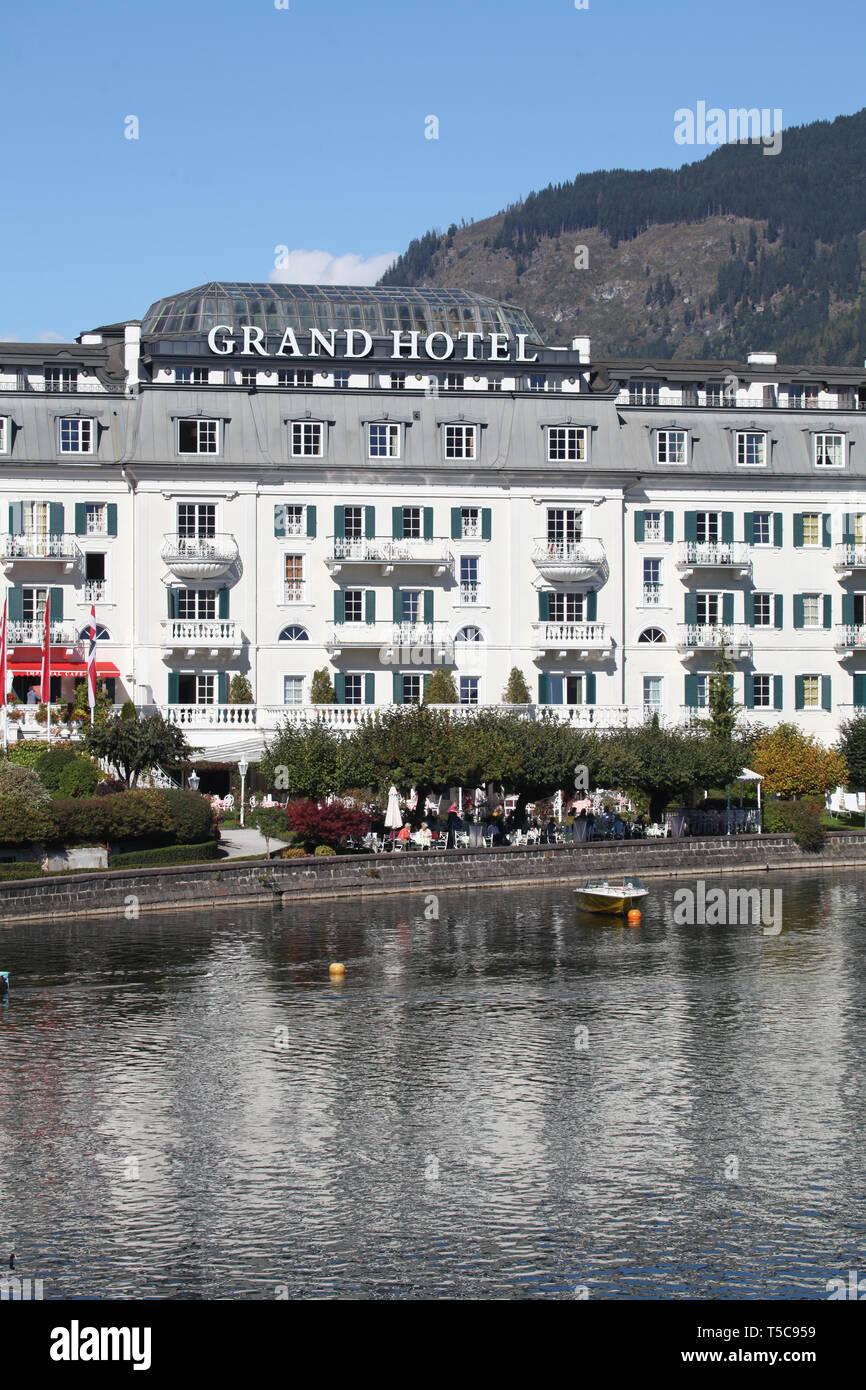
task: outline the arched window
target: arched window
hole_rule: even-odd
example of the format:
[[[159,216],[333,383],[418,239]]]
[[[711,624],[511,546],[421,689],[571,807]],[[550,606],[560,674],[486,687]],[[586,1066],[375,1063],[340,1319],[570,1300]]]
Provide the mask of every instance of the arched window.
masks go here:
[[[96,640],[111,640],[109,630],[98,623],[96,626]],[[90,638],[90,629],[89,625],[80,631],[79,641],[89,642]]]
[[[483,642],[484,638],[480,629],[475,626],[467,626],[460,629],[456,634],[455,641],[468,643],[472,642],[477,643]]]
[[[651,627],[642,631],[638,639],[640,643],[660,644],[666,642],[666,637],[662,629]]]
[[[307,630],[303,627],[298,625],[292,624],[283,629],[280,634],[279,640],[288,642],[309,641],[309,636]]]

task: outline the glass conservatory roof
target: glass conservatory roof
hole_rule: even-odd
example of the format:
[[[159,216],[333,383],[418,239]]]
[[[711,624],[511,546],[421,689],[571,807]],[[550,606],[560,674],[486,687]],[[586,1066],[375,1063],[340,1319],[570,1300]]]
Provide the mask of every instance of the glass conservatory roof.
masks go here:
[[[165,337],[203,336],[219,324],[236,329],[245,324],[261,327],[268,333],[282,334],[287,327],[299,331],[358,328],[380,337],[390,335],[395,330],[420,333],[474,331],[485,333],[527,334],[527,342],[540,343],[541,339],[524,310],[463,290],[300,285],[275,283],[213,282],[166,298],[151,305],[142,322],[142,337]]]

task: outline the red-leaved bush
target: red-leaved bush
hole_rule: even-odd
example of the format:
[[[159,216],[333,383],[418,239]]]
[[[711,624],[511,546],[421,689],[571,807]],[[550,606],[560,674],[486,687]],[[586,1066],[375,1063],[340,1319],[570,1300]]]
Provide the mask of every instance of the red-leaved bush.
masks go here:
[[[357,839],[365,834],[370,826],[370,817],[364,812],[339,801],[328,803],[308,800],[291,801],[286,809],[289,828],[303,844],[305,849],[314,849],[320,844],[328,845],[336,849],[343,846],[349,837]]]

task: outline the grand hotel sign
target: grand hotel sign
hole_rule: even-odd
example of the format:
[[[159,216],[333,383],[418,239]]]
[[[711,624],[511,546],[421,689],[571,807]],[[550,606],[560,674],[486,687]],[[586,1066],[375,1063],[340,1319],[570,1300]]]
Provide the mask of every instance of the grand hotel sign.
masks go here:
[[[215,355],[258,355],[262,357],[309,358],[323,357],[362,358],[370,356],[374,349],[372,336],[365,330],[357,329],[323,331],[315,329],[301,335],[307,347],[306,352],[299,343],[298,336],[292,328],[286,328],[278,347],[269,349],[263,328],[244,325],[235,330],[231,326],[217,325],[208,332],[208,346]],[[439,330],[423,336],[418,331],[392,331],[390,357],[395,360],[419,361],[423,358],[439,362],[458,356],[465,361],[499,361],[532,362],[537,361],[537,354],[526,352],[526,334],[517,334],[513,340],[506,333],[462,331],[454,335]]]

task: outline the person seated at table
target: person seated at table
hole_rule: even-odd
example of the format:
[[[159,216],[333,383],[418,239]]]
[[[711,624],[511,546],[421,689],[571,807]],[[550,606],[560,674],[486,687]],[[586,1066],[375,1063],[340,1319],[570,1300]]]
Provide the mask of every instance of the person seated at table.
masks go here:
[[[423,849],[429,849],[432,842],[432,833],[426,821],[424,821],[415,837],[416,843]]]
[[[612,831],[614,839],[623,839],[625,835],[625,824],[620,815],[616,812],[612,825]]]
[[[396,835],[396,839],[405,843],[410,840],[411,832],[410,823],[407,821],[401,828]]]
[[[494,811],[491,821],[491,827],[493,838],[493,843],[501,844],[505,844],[509,843],[508,838],[505,832],[505,818],[501,806],[497,806]]]

